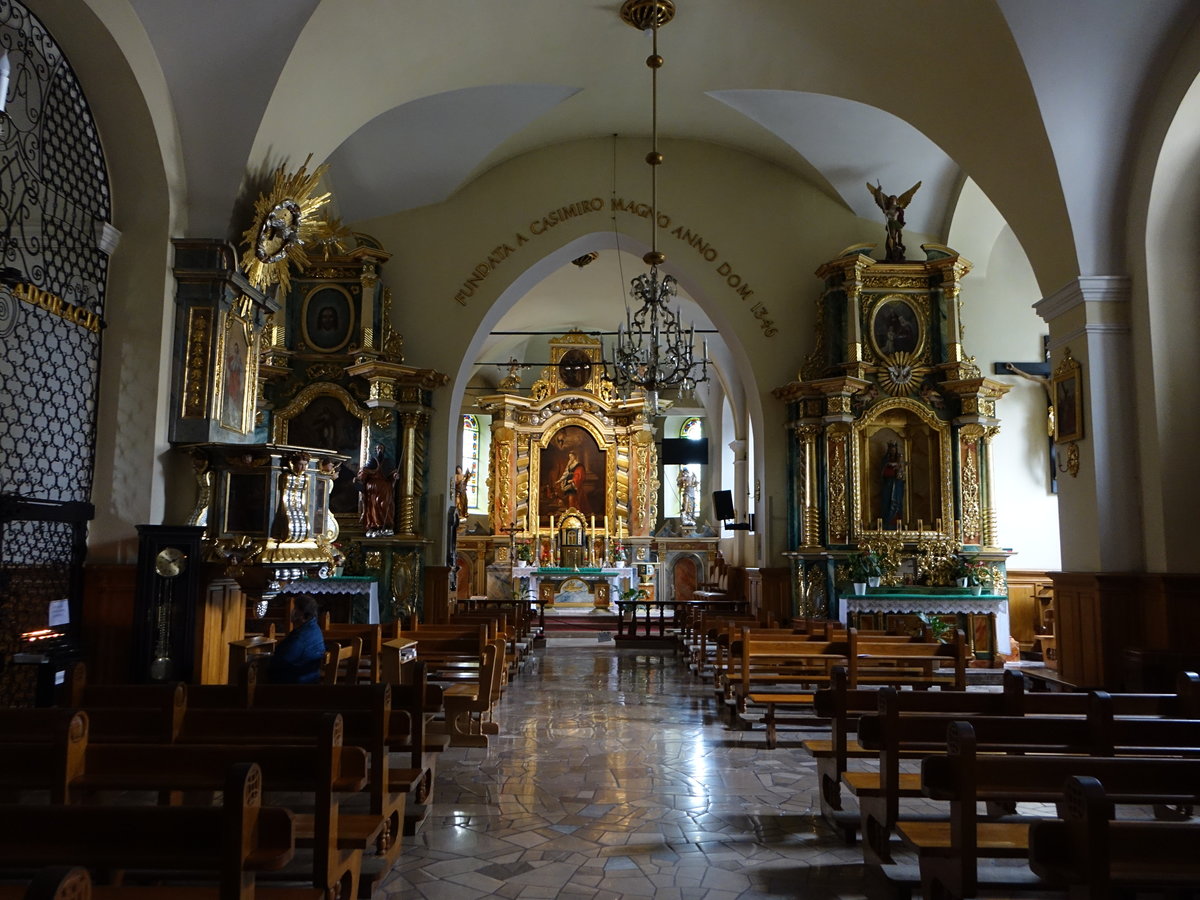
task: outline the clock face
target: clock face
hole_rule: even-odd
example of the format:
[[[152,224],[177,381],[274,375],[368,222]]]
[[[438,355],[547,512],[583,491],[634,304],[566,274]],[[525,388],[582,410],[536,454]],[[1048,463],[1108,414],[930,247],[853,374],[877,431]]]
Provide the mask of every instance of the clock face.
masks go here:
[[[155,571],[164,578],[173,578],[183,573],[186,567],[187,557],[179,548],[167,547],[160,551],[155,558]]]
[[[591,376],[592,363],[586,351],[578,348],[573,348],[565,351],[558,364],[561,380],[567,387],[580,388],[588,384]]]

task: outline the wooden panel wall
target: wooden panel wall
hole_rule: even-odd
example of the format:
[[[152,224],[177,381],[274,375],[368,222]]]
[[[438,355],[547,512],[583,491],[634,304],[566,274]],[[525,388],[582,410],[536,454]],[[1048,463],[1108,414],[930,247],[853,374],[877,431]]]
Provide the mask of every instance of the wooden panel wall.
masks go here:
[[[230,642],[245,638],[246,607],[247,599],[237,581],[223,576],[210,579],[202,594],[202,607],[197,611],[195,641],[193,682],[200,684],[226,684],[229,674]]]
[[[1153,573],[1052,573],[1057,621],[1057,636],[1061,678],[1079,687],[1124,690],[1130,677],[1128,651],[1136,650],[1152,666],[1154,659],[1173,660],[1172,664],[1194,666],[1200,663],[1200,575],[1169,575]]]
[[[1010,633],[1019,643],[1022,650],[1031,650],[1043,624],[1043,608],[1049,605],[1053,596],[1053,582],[1048,572],[1009,569],[1006,574],[1009,600]]]
[[[751,609],[755,614],[768,613],[775,622],[783,622],[791,618],[791,600],[789,578],[790,568],[746,568],[746,596],[751,602]]]
[[[84,658],[88,680],[93,683],[125,684],[133,681],[132,667],[134,600],[137,570],[135,564],[113,565],[85,565],[84,571],[81,638],[84,645]]]

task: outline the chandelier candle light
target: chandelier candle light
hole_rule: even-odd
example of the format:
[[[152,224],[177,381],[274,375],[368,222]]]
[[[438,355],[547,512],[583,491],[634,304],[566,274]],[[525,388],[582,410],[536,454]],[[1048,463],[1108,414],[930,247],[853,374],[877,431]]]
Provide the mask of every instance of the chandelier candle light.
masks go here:
[[[674,13],[674,4],[668,0],[626,0],[621,11],[622,19],[640,29],[650,28],[653,41],[652,54],[645,60],[652,73],[652,147],[645,160],[651,167],[651,249],[642,259],[651,269],[631,281],[630,297],[642,305],[634,313],[626,305],[626,321],[619,325],[614,353],[614,386],[625,395],[637,388],[644,392],[646,410],[654,416],[659,412],[659,393],[666,389],[694,390],[697,384],[708,380],[707,341],[703,341],[703,359],[694,359],[694,323],[685,334],[677,312],[668,305],[670,298],[677,295],[677,282],[671,275],[660,275],[659,268],[667,257],[657,246],[657,168],[664,159],[657,146],[657,75],[665,60],[658,54],[657,38],[658,27],[670,21]]]

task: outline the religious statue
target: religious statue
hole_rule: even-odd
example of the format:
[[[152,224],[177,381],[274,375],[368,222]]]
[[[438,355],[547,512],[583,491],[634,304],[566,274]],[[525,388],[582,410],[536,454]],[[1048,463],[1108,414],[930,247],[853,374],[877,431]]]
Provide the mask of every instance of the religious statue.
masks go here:
[[[454,501],[459,520],[465,522],[468,512],[468,485],[475,472],[471,471],[464,472],[461,465],[457,465],[455,470],[453,487]]]
[[[388,471],[383,445],[378,443],[375,447],[375,456],[362,467],[354,478],[360,483],[363,496],[361,521],[364,527],[364,534],[368,537],[386,536],[394,534],[395,497],[394,488],[400,471]]]
[[[699,479],[691,470],[681,466],[677,479],[680,502],[680,516],[682,524],[689,526],[695,525],[696,521],[697,494],[699,485]]]
[[[519,362],[515,357],[511,357],[506,366],[498,366],[498,368],[507,368],[508,374],[500,381],[498,386],[501,391],[511,391],[519,389],[521,385],[521,381],[520,370],[530,367]]]
[[[902,520],[905,482],[904,464],[897,443],[891,440],[888,444],[880,472],[880,515],[885,529],[894,530],[899,528]]]
[[[922,182],[918,181],[913,187],[899,196],[885,194],[878,182],[874,187],[867,182],[867,187],[873,196],[877,205],[884,212],[886,219],[886,262],[904,262],[906,249],[902,241],[902,232],[905,224],[904,210],[912,199]]]

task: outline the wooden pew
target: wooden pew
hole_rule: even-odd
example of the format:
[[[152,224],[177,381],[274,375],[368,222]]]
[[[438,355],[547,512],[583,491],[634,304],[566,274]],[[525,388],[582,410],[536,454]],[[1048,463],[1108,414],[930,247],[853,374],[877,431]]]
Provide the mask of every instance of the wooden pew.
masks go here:
[[[1135,889],[1175,892],[1171,895],[1195,897],[1200,880],[1200,823],[1111,820],[1111,801],[1100,781],[1090,777],[1072,776],[1066,786],[1065,814],[1063,821],[1036,822],[1030,830],[1029,855],[1031,870],[1053,885],[1069,884],[1071,900],[1109,900]]]
[[[312,869],[305,875],[328,896],[353,897],[358,895],[363,850],[353,838],[362,826],[341,811],[338,795],[362,791],[368,782],[367,754],[362,749],[343,745],[343,719],[338,713],[321,714],[315,741],[303,744],[206,744],[202,745],[94,744],[88,747],[82,771],[71,784],[75,795],[98,791],[157,791],[163,794],[222,790],[225,772],[238,762],[253,761],[262,771],[262,791],[298,793],[311,798],[312,813],[293,812],[297,846],[312,847]]]
[[[0,806],[0,872],[58,865],[73,865],[124,870],[151,870],[159,874],[175,873],[193,882],[201,875],[213,882],[210,891],[190,887],[189,896],[219,898],[223,900],[254,900],[256,873],[282,869],[294,856],[293,815],[286,809],[261,806],[262,772],[255,764],[240,764],[231,769],[224,783],[224,805],[203,807],[38,805]],[[280,900],[318,899],[324,892],[311,888],[278,889],[271,894]],[[140,890],[138,896],[168,898],[179,889]]]
[[[358,669],[354,682],[380,683],[380,669],[384,631],[384,625],[332,623],[324,631],[326,639],[340,642],[357,637],[361,643]]]
[[[483,650],[496,636],[487,624],[461,626],[422,626],[415,630],[395,632],[393,640],[416,642],[417,658],[426,662],[428,681],[433,682],[448,682],[477,679],[477,672]]]
[[[948,725],[946,755],[926,758],[921,766],[921,783],[925,796],[950,802],[949,818],[944,821],[897,821],[896,830],[918,853],[923,897],[972,897],[983,882],[991,889],[1041,887],[1039,880],[1028,868],[1009,866],[979,868],[980,858],[1025,858],[1029,852],[1030,816],[1003,820],[979,820],[977,803],[1062,802],[1066,782],[1072,776],[1087,776],[1101,780],[1110,799],[1123,804],[1177,803],[1190,804],[1200,799],[1200,758],[1052,756],[978,755],[974,728],[962,720]]]
[[[990,752],[1068,754],[1085,756],[1146,755],[1200,755],[1200,721],[1143,717],[1114,717],[1111,697],[1101,692],[1093,692],[1087,717],[1027,716],[980,716],[973,719],[978,746]],[[902,715],[894,689],[884,688],[879,691],[880,713],[859,717],[858,736],[862,748],[879,752],[879,772],[845,772],[842,781],[859,799],[864,859],[880,865],[890,862],[889,840],[898,817],[900,797],[920,795],[920,775],[900,772],[899,763],[903,753],[937,754],[944,752],[946,727],[955,717],[937,714]]]
[[[755,637],[751,629],[744,628],[732,650],[738,653],[740,661],[735,682],[732,671],[729,676],[728,699],[740,710],[744,709],[745,700],[753,693],[770,689],[791,691],[807,685],[828,683],[834,665],[847,665],[851,646],[845,641],[828,641],[810,639],[807,635],[780,635]]]
[[[862,636],[853,627],[848,630],[850,648],[848,670],[849,686],[856,687],[869,684],[900,685],[923,688],[935,686],[966,691],[966,642],[962,630],[955,630],[950,641],[889,640],[883,636]]]
[[[878,752],[866,750],[849,736],[856,732],[859,714],[878,712],[879,694],[877,689],[850,689],[845,668],[835,668],[829,689],[817,690],[813,700],[813,711],[819,720],[828,719],[832,736],[827,740],[806,740],[802,746],[817,760],[822,813],[827,822],[852,842],[860,819],[857,813],[843,813],[841,797],[842,774],[847,771],[849,759],[878,758]],[[1023,716],[1030,715],[1086,716],[1090,700],[1087,693],[1050,693],[1029,691],[1024,677],[1018,671],[1004,671],[1002,692],[900,691],[895,696],[901,714],[922,713]],[[1176,694],[1111,694],[1115,716],[1152,716],[1166,718],[1200,718],[1200,677],[1195,673],[1181,673]]]
[[[0,884],[0,900],[92,900],[92,881],[88,870],[81,867],[61,866],[50,866],[39,871],[28,883]]]
[[[488,747],[488,735],[499,733],[499,725],[491,719],[491,710],[499,698],[502,675],[504,667],[504,640],[498,637],[485,647],[481,657],[477,681],[451,684],[443,692],[444,722],[452,746]]]
[[[424,708],[425,681],[423,666],[414,672],[414,684],[308,686],[304,685],[260,685],[254,692],[250,708],[261,709],[337,711],[345,715],[365,712],[369,715],[370,729],[366,735],[376,747],[375,720],[383,696],[387,696],[388,718],[383,734],[385,751],[378,759],[372,758],[372,777],[386,786],[386,792],[372,795],[372,812],[396,808],[395,800],[387,801],[386,794],[405,794],[406,801],[400,809],[401,819],[388,814],[388,823],[380,849],[386,859],[394,859],[393,844],[398,848],[400,834],[414,834],[429,814],[435,780],[435,760],[427,750],[426,723]],[[392,753],[407,754],[409,766],[392,766],[389,760]]]
[[[88,718],[85,711],[41,708],[37,709],[0,709],[0,791],[47,790],[49,803],[64,804],[69,801],[72,783],[82,770],[87,746]]]

